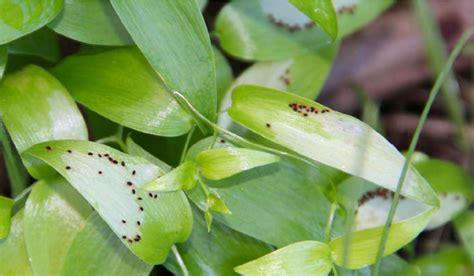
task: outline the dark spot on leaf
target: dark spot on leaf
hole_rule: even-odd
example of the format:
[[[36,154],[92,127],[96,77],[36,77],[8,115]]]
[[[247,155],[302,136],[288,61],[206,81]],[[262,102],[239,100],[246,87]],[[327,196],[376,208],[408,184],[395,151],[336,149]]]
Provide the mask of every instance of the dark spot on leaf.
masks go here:
[[[138,197],[137,200],[142,200],[142,197]]]
[[[105,153],[104,156],[107,157],[110,155],[107,153]]]
[[[46,146],[46,150],[50,151],[51,149],[52,151],[52,147],[50,146]]]
[[[72,168],[70,166],[66,166],[65,168],[66,170],[70,170]]]
[[[126,221],[124,220],[120,221],[124,224],[126,224]]]
[[[270,123],[266,123],[266,127],[269,128],[271,127],[271,124]]]
[[[98,174],[102,174],[102,171],[98,171]]]
[[[98,154],[99,158],[101,158],[103,156],[100,154]]]
[[[67,150],[68,153],[72,153],[72,151],[71,150]]]
[[[133,243],[133,240],[132,239],[128,239],[129,244],[130,243]]]
[[[147,194],[150,195],[148,196],[153,197],[153,194],[151,192]]]
[[[144,211],[144,209],[141,205],[139,208],[140,211]]]
[[[88,152],[88,155],[91,156],[94,154],[92,152]]]
[[[136,171],[134,169],[132,172],[132,175],[135,175],[136,173]]]
[[[122,235],[122,239],[127,239],[127,236],[124,235],[123,237]]]
[[[154,196],[155,200],[157,198],[157,194],[155,194]]]
[[[121,165],[125,167],[125,162],[123,161],[121,161]]]
[[[140,226],[141,224],[141,222],[139,221],[137,221],[137,225]]]
[[[132,182],[128,181],[127,180],[127,185],[130,186],[134,185],[133,184]]]
[[[136,192],[136,190],[134,189],[132,189],[132,194],[135,194]]]

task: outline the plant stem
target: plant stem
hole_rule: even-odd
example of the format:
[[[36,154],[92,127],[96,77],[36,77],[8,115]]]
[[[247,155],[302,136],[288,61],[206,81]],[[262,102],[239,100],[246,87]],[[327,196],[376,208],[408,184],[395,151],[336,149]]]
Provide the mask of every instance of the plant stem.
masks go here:
[[[463,34],[456,44],[441,72],[438,76],[423,110],[416,129],[410,144],[397,186],[396,192],[395,192],[391,206],[383,231],[378,250],[374,267],[371,275],[378,276],[382,258],[384,254],[386,244],[392,223],[399,200],[401,191],[403,187],[410,162],[412,156],[417,144],[424,124],[427,118],[433,103],[439,93],[440,89],[453,65],[455,60],[470,37],[474,32],[474,27],[471,27],[463,33]]]
[[[196,125],[193,125],[191,129],[188,133],[181,155],[179,164],[182,164],[184,161],[189,147],[190,141],[194,133]]]
[[[27,186],[27,179],[28,177],[19,157],[14,148],[13,148],[8,135],[3,125],[3,122],[0,121],[0,139],[2,146],[2,151],[8,175],[10,180],[12,196],[15,196],[21,193]]]
[[[184,276],[189,276],[189,273],[185,264],[175,244],[171,248],[173,253],[175,256],[178,264],[182,271]]]
[[[326,226],[324,236],[324,242],[327,243],[330,241],[330,235],[334,218],[336,210],[338,206],[336,202],[333,202],[331,205],[327,223]]]

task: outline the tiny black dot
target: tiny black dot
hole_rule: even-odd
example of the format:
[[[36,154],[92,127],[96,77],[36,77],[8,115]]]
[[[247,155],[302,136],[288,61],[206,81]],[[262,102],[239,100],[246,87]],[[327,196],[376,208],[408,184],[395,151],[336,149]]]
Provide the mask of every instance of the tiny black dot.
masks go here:
[[[306,117],[309,115],[306,113],[302,114]]]
[[[126,239],[127,238],[124,234],[124,236],[122,236],[122,239]]]
[[[154,196],[155,200],[157,198],[157,194],[155,194]]]
[[[120,221],[125,224],[127,222],[124,220]]]
[[[113,160],[114,165],[115,164],[118,164],[118,161],[117,160]]]
[[[98,174],[102,174],[102,171],[98,171]]]
[[[136,238],[134,238],[134,241],[138,242],[140,239]]]
[[[68,153],[72,153],[72,151],[71,150],[67,150]]]
[[[52,147],[50,146],[46,146],[46,150],[50,151],[51,149],[52,151]]]
[[[136,173],[136,171],[134,169],[132,172],[132,175],[135,175]]]
[[[139,225],[141,225],[140,221],[137,221],[137,225],[141,226]]]
[[[135,189],[132,189],[132,194],[135,194],[136,193]]]
[[[94,154],[92,152],[88,152],[88,155],[91,156]]]
[[[270,128],[272,126],[268,123],[266,123],[266,127]]]
[[[142,197],[138,197],[137,200],[142,200]]]
[[[127,180],[127,185],[130,186],[134,185],[133,184],[132,182],[128,181]]]
[[[125,166],[125,162],[123,161],[121,161],[121,165],[124,166]]]
[[[151,197],[153,197],[153,194],[151,193],[147,194]]]
[[[106,154],[103,155],[106,157],[108,157],[110,155],[106,153]]]
[[[140,208],[139,206],[140,211],[144,211],[144,208],[140,206]]]
[[[223,139],[220,140],[221,143],[225,143],[225,140]]]
[[[98,154],[99,158],[101,158],[103,156],[100,154]]]
[[[70,166],[66,166],[65,168],[66,170],[70,170],[72,168]]]
[[[132,239],[128,239],[129,244],[130,243],[133,243]]]

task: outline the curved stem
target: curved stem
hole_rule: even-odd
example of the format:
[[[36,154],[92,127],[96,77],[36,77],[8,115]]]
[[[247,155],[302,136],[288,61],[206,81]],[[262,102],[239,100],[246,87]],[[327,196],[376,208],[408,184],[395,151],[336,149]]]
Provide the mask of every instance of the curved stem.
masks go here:
[[[183,148],[182,153],[181,155],[179,164],[182,164],[184,162],[186,155],[188,151],[190,141],[194,133],[196,125],[193,125],[191,129],[188,133],[185,144]]]
[[[330,235],[334,218],[335,214],[335,212],[338,206],[336,202],[333,202],[331,205],[327,223],[326,226],[324,236],[324,242],[327,243],[330,241]]]
[[[173,254],[174,254],[178,264],[180,268],[183,273],[184,276],[189,276],[189,273],[185,264],[175,244],[171,247]]]
[[[439,93],[440,89],[449,73],[454,62],[471,35],[474,33],[474,27],[469,28],[471,29],[466,30],[456,44],[456,45],[449,57],[447,62],[444,66],[443,69],[437,78],[435,83],[431,91],[427,102],[421,114],[419,122],[412,139],[409,148],[400,176],[397,187],[385,225],[379,245],[376,257],[376,261],[371,275],[378,276],[382,258],[384,254],[387,241],[392,223],[400,197],[400,194],[403,187],[413,153],[417,144],[423,127],[435,99]]]

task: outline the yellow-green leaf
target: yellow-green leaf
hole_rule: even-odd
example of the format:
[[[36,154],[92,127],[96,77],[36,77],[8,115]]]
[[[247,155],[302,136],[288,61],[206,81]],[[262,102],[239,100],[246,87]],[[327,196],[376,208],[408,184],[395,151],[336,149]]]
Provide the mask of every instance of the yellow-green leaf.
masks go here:
[[[288,0],[292,4],[321,26],[326,33],[334,40],[337,38],[338,28],[336,13],[331,0]]]
[[[188,190],[194,188],[196,184],[198,178],[197,173],[197,168],[195,162],[191,161],[187,161],[179,166],[175,169],[168,173],[147,184],[143,188],[144,190],[158,192],[167,192],[183,190]]]
[[[14,202],[12,199],[6,197],[0,196],[0,240],[6,237],[9,233],[11,225],[11,213]]]

